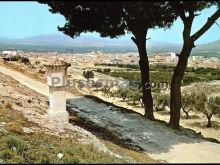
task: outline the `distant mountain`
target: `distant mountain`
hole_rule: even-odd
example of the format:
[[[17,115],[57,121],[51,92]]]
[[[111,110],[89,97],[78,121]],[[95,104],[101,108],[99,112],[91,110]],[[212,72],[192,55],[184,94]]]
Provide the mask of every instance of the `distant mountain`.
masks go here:
[[[136,46],[130,38],[126,38],[124,37],[116,39],[103,38],[96,36],[89,35],[85,35],[81,37],[78,37],[74,39],[66,35],[62,34],[54,34],[50,35],[43,35],[35,36],[19,39],[14,39],[0,38],[0,50],[9,49],[17,49],[24,50],[39,51],[43,51],[78,52],[90,52],[93,50],[99,50],[111,52],[136,52],[137,50]],[[148,40],[147,43],[148,52],[152,53],[157,52],[174,52],[179,53],[182,45],[152,40]],[[198,45],[193,51],[193,55],[206,55],[210,56],[214,54],[216,56],[220,56],[219,51],[220,53],[220,40],[204,45]]]
[[[41,35],[37,36],[29,37],[15,40],[13,41],[17,44],[25,44],[29,45],[27,44],[34,45],[65,45],[63,46],[70,44],[73,40],[73,39],[65,35]]]
[[[197,49],[198,47],[198,50],[213,51],[220,51],[220,40],[219,40],[206,44],[198,45]]]
[[[196,47],[193,51],[193,52],[195,55],[210,56],[215,56],[220,57],[220,40],[218,40],[207,44],[203,44],[196,46]]]
[[[78,37],[74,39],[66,35],[41,35],[39,36],[35,36],[17,40],[15,40],[16,43],[23,44],[50,45],[57,45],[70,47],[73,46],[92,46],[97,47],[112,46],[131,47],[136,47],[133,42],[130,38],[126,39],[120,39],[122,38],[117,39],[101,38],[102,37],[88,36]],[[159,47],[164,48],[172,47],[174,48],[179,46],[179,45],[166,42],[153,41],[149,40],[148,43],[149,41],[148,47],[151,48]]]
[[[74,39],[66,35],[62,34],[56,34],[54,35],[43,35],[35,36],[19,39],[13,39],[15,40],[4,38],[0,38],[0,48],[1,50],[6,49],[19,49],[23,50],[42,51],[61,51],[68,52],[83,51],[88,52],[94,50],[98,50],[114,52],[120,52],[137,51],[136,45],[134,44],[130,38],[122,38],[116,39],[102,38],[97,36],[93,36],[85,35],[87,36],[78,37]],[[168,51],[174,51],[178,50],[180,46],[179,45],[165,42],[161,42],[150,40],[147,43],[148,50],[149,52]]]
[[[105,38],[101,38],[93,36],[88,36],[78,37],[74,39],[66,35],[58,34],[59,35],[55,34],[56,35],[42,35],[24,38],[22,39],[13,40],[13,43],[16,44],[36,45],[58,46],[63,47],[86,46],[102,47],[105,46],[132,46],[130,43],[125,40],[121,40],[119,41],[115,39],[110,40]]]

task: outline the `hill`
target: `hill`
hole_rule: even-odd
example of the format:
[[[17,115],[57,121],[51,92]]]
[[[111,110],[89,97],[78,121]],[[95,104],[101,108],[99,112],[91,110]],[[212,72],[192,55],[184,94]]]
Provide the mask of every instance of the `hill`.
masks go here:
[[[73,39],[70,37],[63,34],[58,34],[53,35],[43,35],[35,36],[19,39],[14,39],[1,38],[0,41],[0,48],[1,50],[8,49],[13,49],[44,51],[53,51],[76,52],[76,51],[83,52],[89,52],[93,50],[100,50],[110,52],[136,52],[137,50],[136,45],[132,42],[130,38],[109,39],[110,38],[101,38],[97,36],[88,35],[80,37]],[[149,40],[148,45],[149,51],[151,52],[172,51],[178,51],[180,47],[179,45],[170,43],[151,40]]]
[[[218,41],[210,42],[212,43],[198,45],[193,51],[193,54],[198,55],[206,56],[209,57],[213,56],[220,57],[220,40],[216,40]]]
[[[33,36],[25,38],[19,39],[14,39],[0,38],[0,50],[11,49],[17,49],[27,51],[46,51],[69,52],[90,52],[93,50],[100,50],[104,52],[137,52],[136,45],[132,42],[130,38],[126,37],[122,37],[117,39],[101,38],[97,36],[91,35],[82,35],[82,37],[78,37],[74,39],[66,35],[62,34],[52,34],[50,35],[43,35]],[[181,45],[172,43],[152,40],[148,40],[147,43],[148,53],[167,52],[174,52],[179,53],[181,49]],[[220,56],[220,40],[207,44],[199,45],[192,51],[192,55],[211,56]]]

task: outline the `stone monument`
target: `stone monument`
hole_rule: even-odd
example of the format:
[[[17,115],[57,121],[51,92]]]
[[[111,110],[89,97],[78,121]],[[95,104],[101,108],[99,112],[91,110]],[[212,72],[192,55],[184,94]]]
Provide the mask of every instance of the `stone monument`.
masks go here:
[[[47,77],[47,83],[49,87],[49,105],[50,105],[48,113],[50,115],[61,118],[65,121],[69,121],[69,116],[67,111],[66,110],[66,95],[67,77],[67,68],[71,66],[72,65],[68,63],[58,59],[59,58],[55,58],[51,63],[47,64],[45,64],[45,66],[47,69],[46,75]]]

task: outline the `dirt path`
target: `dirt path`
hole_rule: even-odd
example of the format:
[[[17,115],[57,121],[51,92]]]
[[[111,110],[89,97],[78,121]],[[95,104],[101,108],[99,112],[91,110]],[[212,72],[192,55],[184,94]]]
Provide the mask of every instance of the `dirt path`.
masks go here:
[[[46,96],[49,96],[49,87],[45,84],[36,80],[33,79],[19,72],[8,69],[2,66],[0,66],[0,72],[9,76],[21,83],[21,84],[26,86],[31,89],[37,92]],[[78,97],[68,92],[66,94],[66,98],[75,98]]]
[[[116,135],[122,139],[129,139],[132,144],[141,148],[149,155],[154,158],[166,161],[172,163],[190,163],[188,162],[197,163],[220,163],[220,144],[210,142],[200,139],[195,135],[189,132],[183,131],[178,132],[171,129],[162,124],[157,122],[153,122],[145,119],[140,115],[135,113],[123,113],[115,109],[104,104],[96,102],[90,99],[73,95],[74,94],[67,93],[67,102],[71,110],[76,113],[79,117],[93,123],[93,124],[106,129]],[[18,81],[22,84],[44,95],[48,96],[48,88],[46,84],[41,83],[26,76],[18,72],[12,71],[1,66],[0,67],[0,72],[10,76]]]

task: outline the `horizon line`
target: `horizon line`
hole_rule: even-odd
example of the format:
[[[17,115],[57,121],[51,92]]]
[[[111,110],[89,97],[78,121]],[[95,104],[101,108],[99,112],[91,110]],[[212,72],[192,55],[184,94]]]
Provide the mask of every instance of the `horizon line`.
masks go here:
[[[60,33],[56,33],[42,34],[29,36],[17,38],[11,38],[2,36],[2,38],[0,35],[0,39],[16,40],[19,40],[33,37],[46,36],[63,36],[68,37],[73,40],[74,40],[73,38],[61,32]],[[97,39],[101,39],[99,40],[103,39],[116,40],[120,40],[120,36],[119,38],[110,38],[106,37],[94,36],[89,36],[90,37],[96,38]],[[167,43],[169,44],[182,45],[183,43],[184,42],[178,43],[172,42],[168,42],[160,40],[152,40],[150,41],[157,42]],[[209,42],[196,44],[197,45],[204,45],[212,43],[220,40],[220,38],[216,40],[214,40]],[[87,37],[89,37],[87,36],[80,36],[75,39],[77,39]],[[92,34],[90,33],[84,33],[83,35]],[[128,38],[127,40],[129,40]]]

